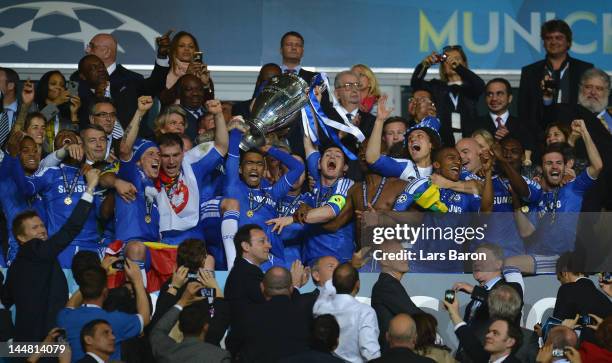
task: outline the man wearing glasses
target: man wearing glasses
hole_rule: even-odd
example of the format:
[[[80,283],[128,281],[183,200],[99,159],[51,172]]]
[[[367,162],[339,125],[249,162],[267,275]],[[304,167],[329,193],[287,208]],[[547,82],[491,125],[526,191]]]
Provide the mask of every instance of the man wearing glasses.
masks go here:
[[[107,139],[105,160],[109,160],[109,155],[112,160],[116,160],[119,154],[119,150],[121,139],[112,133],[115,126],[117,117],[116,109],[113,102],[110,98],[100,98],[95,100],[90,110],[89,121],[92,124],[101,126],[104,130]]]
[[[366,138],[370,137],[374,125],[375,117],[370,113],[359,110],[360,100],[360,96],[359,92],[360,86],[358,75],[351,71],[347,70],[337,74],[334,83],[334,93],[339,103],[336,108],[330,103],[323,103],[322,106],[325,114],[331,119],[344,124],[343,116],[349,122],[358,128]],[[338,131],[338,135],[343,145],[356,156],[360,144],[356,137],[342,131]],[[351,160],[348,162],[349,168],[346,177],[358,181],[362,181],[363,177],[357,160]],[[323,144],[332,142],[323,135],[319,135]]]

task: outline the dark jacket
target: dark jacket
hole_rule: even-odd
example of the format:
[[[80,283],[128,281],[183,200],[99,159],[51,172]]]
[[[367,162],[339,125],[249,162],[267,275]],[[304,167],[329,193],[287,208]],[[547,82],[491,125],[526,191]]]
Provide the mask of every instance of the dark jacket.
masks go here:
[[[435,361],[430,358],[424,357],[417,354],[408,348],[397,348],[391,348],[384,352],[381,357],[380,357],[369,362],[374,363],[435,363]]]
[[[308,349],[309,329],[309,320],[313,313],[301,310],[299,305],[288,296],[274,296],[269,300],[263,303],[251,304],[241,311],[239,321],[241,333],[237,336],[239,356],[238,360],[242,362],[274,362],[283,357],[291,356]]]
[[[15,341],[42,341],[49,331],[56,326],[56,315],[65,305],[68,299],[68,288],[65,276],[58,262],[57,257],[72,241],[80,232],[89,214],[92,203],[80,199],[65,225],[54,235],[45,241],[38,239],[33,239],[20,246],[16,258],[8,269],[7,278],[2,295],[2,302],[7,308],[14,304],[16,308],[15,331]]]
[[[501,286],[506,285],[510,286],[516,290],[521,298],[521,303],[523,300],[523,294],[521,285],[513,282],[507,283],[502,276],[502,279],[498,281],[492,286],[490,290],[487,290],[483,287],[479,286],[475,286],[471,295],[472,300],[468,304],[465,309],[464,320],[465,321],[476,330],[482,329],[483,325],[487,330],[489,322],[489,312],[487,300],[489,291]],[[472,316],[472,306],[478,302],[480,304]]]
[[[328,353],[315,350],[308,350],[298,354],[281,359],[277,362],[282,363],[342,363],[347,362],[332,353]]]
[[[225,299],[229,306],[228,314],[216,314],[212,321],[221,325],[220,326],[227,327],[231,325],[232,329],[228,333],[226,340],[226,346],[228,350],[234,354],[237,350],[235,339],[236,331],[235,327],[239,321],[240,312],[245,310],[251,304],[263,303],[265,300],[260,288],[260,284],[263,280],[263,272],[259,267],[250,263],[242,257],[237,257],[226,281],[224,293],[225,293]]]
[[[526,66],[522,68],[518,96],[518,111],[520,119],[534,132],[538,133],[544,130],[543,117],[544,106],[542,98],[542,92],[540,83],[545,74],[546,59],[544,59]],[[567,71],[569,78],[570,92],[568,104],[573,105],[577,103],[579,88],[579,82],[580,78],[585,71],[593,67],[593,64],[585,62],[572,58],[568,56],[569,67]]]
[[[484,362],[488,362],[490,358],[490,353],[486,351],[483,346],[477,338],[472,330],[469,326],[465,325],[458,328],[455,332],[459,340],[459,343],[463,346],[467,356],[473,361],[479,363]],[[512,353],[502,362],[507,363],[521,363]]]
[[[524,122],[516,117],[511,115],[509,115],[505,125],[509,132],[509,136],[520,141],[522,146],[526,150],[536,151],[535,146],[535,136]],[[497,126],[489,113],[477,118],[475,124],[468,126],[466,132],[468,136],[478,129],[484,129],[490,132],[494,137],[497,130]]]
[[[606,317],[612,314],[612,303],[606,295],[597,289],[594,283],[589,278],[581,278],[574,282],[561,285],[558,291],[553,314],[554,317],[562,320],[575,318],[576,314],[584,315],[589,314],[594,314],[602,318]]]
[[[77,363],[97,363],[97,361],[91,356],[86,354],[85,356],[76,362]]]
[[[394,316],[401,313],[412,315],[412,314],[423,313],[412,301],[400,281],[387,273],[380,273],[379,277],[372,290],[371,300],[371,304],[376,313],[380,332],[379,338],[379,342],[383,351],[387,347],[387,343],[385,335],[388,329],[389,323]]]
[[[435,103],[438,116],[441,124],[439,132],[444,146],[454,146],[456,142],[453,133],[451,119],[452,112],[458,112],[461,116],[462,133],[463,137],[468,137],[466,125],[470,125],[474,123],[477,118],[476,105],[479,98],[485,90],[485,83],[479,76],[467,68],[460,65],[456,68],[456,72],[461,76],[463,85],[459,87],[458,93],[459,97],[456,109],[449,95],[451,88],[446,82],[436,79],[428,81],[425,80],[426,71],[422,71],[423,67],[420,63],[415,69],[411,81],[411,87],[414,89],[427,89],[432,95],[432,101]]]

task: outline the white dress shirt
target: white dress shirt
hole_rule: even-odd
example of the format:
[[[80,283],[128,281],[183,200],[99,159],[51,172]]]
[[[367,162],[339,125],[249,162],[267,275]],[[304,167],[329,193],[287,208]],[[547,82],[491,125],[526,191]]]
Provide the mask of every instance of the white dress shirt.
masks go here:
[[[90,352],[87,352],[86,355],[88,355],[92,357],[97,361],[95,362],[101,363],[105,363],[105,361],[103,360],[98,356],[94,353]]]
[[[509,355],[510,354],[506,355],[505,355],[499,358],[494,361],[490,361],[490,363],[502,363]]]
[[[331,280],[326,282],[313,308],[313,314],[316,316],[324,314],[332,314],[336,319],[340,327],[340,331],[339,344],[335,352],[339,357],[350,362],[361,363],[380,357],[380,348],[378,340],[379,334],[379,329],[376,314],[374,310],[371,306],[361,303],[352,296],[348,294],[337,294]]]
[[[490,116],[496,128],[498,127],[497,121],[496,121],[499,116],[501,119],[501,125],[505,126],[509,117],[510,114],[508,110],[506,110],[506,112],[501,115],[497,115],[493,113],[490,113]]]

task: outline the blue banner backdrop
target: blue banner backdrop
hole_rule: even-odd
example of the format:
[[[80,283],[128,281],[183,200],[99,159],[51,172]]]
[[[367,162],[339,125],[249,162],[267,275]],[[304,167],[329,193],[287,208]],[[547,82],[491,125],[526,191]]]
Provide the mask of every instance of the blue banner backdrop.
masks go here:
[[[209,0],[204,2],[196,0],[164,1],[157,0],[111,1],[51,1],[31,2],[3,0],[0,5],[0,63],[77,63],[90,37],[99,32],[111,32],[118,38],[120,47],[119,60],[126,64],[151,64],[154,56],[154,37],[168,29],[187,30],[196,35],[205,53],[205,61],[212,65],[255,66],[279,59],[279,40],[284,31],[297,30],[306,38],[303,65],[321,67],[345,67],[355,63],[364,63],[381,68],[412,68],[427,54],[448,44],[461,44],[467,52],[471,67],[478,69],[517,69],[544,57],[539,34],[542,22],[556,17],[567,20],[574,32],[573,55],[594,63],[601,68],[612,70],[612,1],[596,1],[544,0],[538,1],[516,0],[480,1],[358,0],[292,2],[277,0]]]

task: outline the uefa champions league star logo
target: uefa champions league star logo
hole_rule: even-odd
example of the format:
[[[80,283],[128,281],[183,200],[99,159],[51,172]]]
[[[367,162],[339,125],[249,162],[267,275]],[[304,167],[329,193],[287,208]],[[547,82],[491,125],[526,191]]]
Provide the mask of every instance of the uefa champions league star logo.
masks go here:
[[[27,52],[31,42],[56,38],[69,40],[82,43],[85,48],[93,36],[99,33],[112,33],[116,31],[131,32],[138,34],[155,50],[155,38],[161,35],[157,31],[139,21],[118,12],[101,7],[93,5],[59,1],[50,1],[48,2],[33,2],[9,6],[0,9],[0,15],[11,9],[31,9],[36,10],[34,17],[12,28],[4,27],[5,23],[0,25],[0,48],[13,45]],[[37,20],[53,14],[57,14],[77,21],[81,31],[62,34],[56,34],[58,29],[40,29],[34,30]],[[121,25],[111,28],[99,28],[79,18],[78,13],[82,10],[96,10],[104,13]],[[118,51],[124,53],[123,49],[119,43]]]

